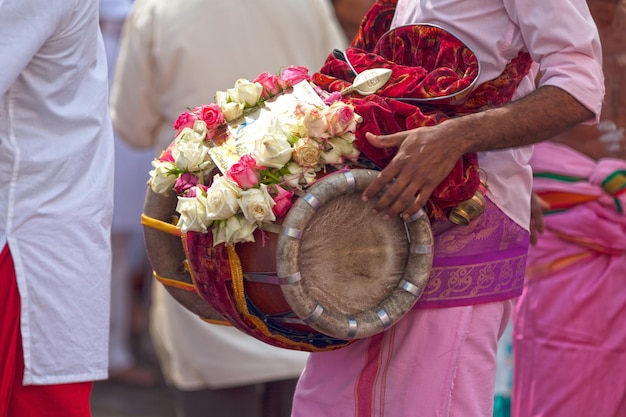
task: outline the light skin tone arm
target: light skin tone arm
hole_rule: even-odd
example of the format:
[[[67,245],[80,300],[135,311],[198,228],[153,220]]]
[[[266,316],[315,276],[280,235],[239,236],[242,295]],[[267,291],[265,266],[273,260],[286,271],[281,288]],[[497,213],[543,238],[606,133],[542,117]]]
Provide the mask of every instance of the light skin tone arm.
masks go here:
[[[375,212],[384,212],[385,217],[390,218],[401,215],[407,219],[423,207],[436,187],[450,172],[461,156],[466,153],[503,149],[530,145],[550,138],[565,130],[594,117],[593,113],[585,107],[568,93],[558,87],[542,86],[532,93],[519,100],[500,107],[448,120],[435,126],[422,127],[389,135],[375,135],[367,133],[366,138],[373,145],[380,148],[398,147],[398,152],[389,164],[363,192],[362,197],[365,201],[376,199],[373,208]]]

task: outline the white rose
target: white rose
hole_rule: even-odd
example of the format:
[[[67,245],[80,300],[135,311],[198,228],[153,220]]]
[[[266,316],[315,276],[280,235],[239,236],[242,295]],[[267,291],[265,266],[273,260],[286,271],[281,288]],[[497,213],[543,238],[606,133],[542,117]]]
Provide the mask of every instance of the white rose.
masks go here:
[[[352,144],[350,135],[347,140],[342,136],[330,138],[327,143],[326,152],[322,152],[321,158],[328,164],[332,164],[334,165],[343,163],[347,159],[355,161],[357,159],[360,153],[358,149]]]
[[[241,103],[235,102],[227,103],[223,106],[220,106],[220,110],[221,110],[226,121],[229,122],[235,120],[243,115],[243,111],[244,107]]]
[[[207,219],[206,212],[206,199],[199,187],[194,187],[196,192],[196,197],[178,197],[178,201],[176,210],[180,215],[177,227],[181,229],[183,232],[192,231],[206,233],[211,223],[211,221]]]
[[[174,159],[177,167],[181,170],[191,172],[207,171],[212,168],[214,164],[208,152],[209,148],[205,144],[192,141],[184,141],[177,141],[176,145],[172,149],[172,156]]]
[[[215,246],[221,243],[255,242],[253,234],[257,227],[256,222],[255,224],[249,223],[246,219],[239,216],[233,216],[225,220],[217,221],[213,223],[212,229],[213,237],[213,245]]]
[[[205,122],[198,120],[194,121],[194,127],[193,129],[186,127],[182,129],[175,139],[176,144],[183,143],[194,143],[199,144],[203,143],[206,136],[207,131]],[[204,128],[201,126],[204,125]]]
[[[289,173],[284,175],[283,175],[282,179],[286,185],[292,188],[302,189],[312,183],[316,178],[316,173],[313,168],[303,167],[295,162],[290,162],[287,166]]]
[[[230,95],[228,92],[222,91],[217,91],[215,94],[214,101],[220,108],[230,102],[234,101],[234,100]]]
[[[351,135],[343,135],[343,136],[331,139],[331,144],[333,140],[339,141],[340,143],[342,155],[347,159],[353,162],[357,160],[360,155],[360,150],[353,144],[354,140],[354,135],[350,136]]]
[[[220,220],[227,219],[237,213],[239,209],[238,199],[240,198],[241,189],[233,182],[222,176],[216,175],[213,180],[212,184],[206,192],[206,218],[212,220]]]
[[[238,79],[235,83],[234,89],[235,93],[233,95],[239,103],[243,104],[247,107],[251,107],[256,105],[260,100],[263,89],[261,84],[253,82],[247,80],[248,79],[243,79]]]
[[[245,218],[241,218],[237,216],[236,218],[240,223],[240,228],[233,231],[231,238],[233,243],[248,242],[254,242],[255,240],[253,233],[257,228],[259,226],[255,223],[248,222]]]
[[[170,162],[162,162],[155,158],[152,162],[154,169],[149,172],[150,177],[147,183],[151,188],[153,192],[160,194],[165,194],[173,188],[179,176],[179,172],[174,164]]]
[[[356,139],[355,133],[351,132],[347,132],[339,136],[340,137],[344,140],[349,143],[353,143]]]
[[[239,202],[242,212],[247,220],[251,223],[255,223],[260,224],[264,222],[272,222],[276,220],[276,218],[272,210],[272,208],[275,203],[274,201],[267,191],[267,187],[265,184],[261,184],[259,189],[252,188],[241,192],[241,198]]]
[[[194,123],[193,129],[198,135],[200,137],[205,140],[208,130],[207,125],[205,121],[203,120],[196,120]]]
[[[344,157],[341,150],[338,146],[334,146],[329,140],[328,144],[331,145],[325,148],[328,150],[321,152],[321,159],[327,164],[332,165],[336,165],[340,164],[344,162]]]
[[[234,93],[234,89],[230,89],[227,91],[217,91],[215,97],[215,103],[219,106],[222,113],[226,121],[229,122],[238,118],[242,116],[244,107],[243,103],[239,103],[236,99],[236,97],[233,97],[231,93]]]
[[[353,144],[342,137],[336,137],[329,139],[329,143],[334,147],[338,148],[343,156],[352,155],[354,151],[355,147]]]
[[[281,168],[291,160],[293,150],[285,135],[275,132],[277,133],[269,133],[260,138],[255,141],[253,155],[257,162],[257,165],[275,168]]]

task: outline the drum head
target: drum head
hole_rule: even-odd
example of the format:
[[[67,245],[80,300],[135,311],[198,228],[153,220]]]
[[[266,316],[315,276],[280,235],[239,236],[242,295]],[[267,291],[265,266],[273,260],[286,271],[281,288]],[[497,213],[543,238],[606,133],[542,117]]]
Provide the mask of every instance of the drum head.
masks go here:
[[[283,221],[283,231],[277,241],[276,262],[278,275],[286,283],[280,286],[285,299],[297,316],[310,326],[324,334],[342,339],[357,339],[379,333],[390,327],[412,308],[424,289],[432,266],[432,251],[433,239],[429,221],[426,214],[407,224],[401,218],[384,220],[381,215],[372,215],[372,203],[364,203],[359,195],[376,176],[378,171],[358,169],[328,175],[307,190],[307,194],[297,200]]]

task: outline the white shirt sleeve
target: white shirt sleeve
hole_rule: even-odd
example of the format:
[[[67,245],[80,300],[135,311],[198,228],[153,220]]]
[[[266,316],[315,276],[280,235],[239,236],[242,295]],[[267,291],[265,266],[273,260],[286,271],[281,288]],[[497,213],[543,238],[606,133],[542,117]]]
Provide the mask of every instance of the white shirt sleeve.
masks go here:
[[[0,69],[0,95],[4,95],[37,53],[42,46],[56,31],[61,19],[62,2],[39,0],[2,0],[0,11]]]

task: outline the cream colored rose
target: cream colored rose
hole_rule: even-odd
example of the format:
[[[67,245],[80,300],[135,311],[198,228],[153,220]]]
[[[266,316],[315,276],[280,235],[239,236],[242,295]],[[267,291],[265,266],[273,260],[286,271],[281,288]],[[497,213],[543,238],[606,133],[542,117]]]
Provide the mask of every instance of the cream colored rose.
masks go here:
[[[186,127],[182,129],[175,139],[176,144],[181,143],[203,143],[206,136],[206,124],[202,121],[194,121],[194,129]],[[204,123],[204,129],[201,128]],[[197,126],[198,130],[195,130]]]
[[[226,121],[229,122],[238,118],[243,115],[244,104],[237,101],[236,97],[233,97],[230,92],[234,93],[234,89],[229,89],[229,91],[220,91],[216,92],[215,98],[215,102],[219,107]]]
[[[154,169],[149,172],[150,177],[147,183],[151,188],[153,192],[160,194],[165,194],[169,191],[172,190],[179,176],[179,172],[174,164],[170,162],[162,162],[155,158],[152,162]]]
[[[207,125],[205,121],[203,120],[196,120],[194,123],[193,129],[198,135],[200,137],[205,140],[208,130]]]
[[[356,157],[359,153],[355,146],[350,142],[342,137],[336,137],[329,139],[329,143],[334,147],[338,148],[341,153],[341,155],[347,157],[351,157],[350,160],[354,156],[356,150]]]
[[[261,84],[249,81],[249,80],[241,78],[235,82],[234,91],[233,95],[239,103],[243,104],[247,107],[252,107],[259,103],[263,89]]]
[[[325,113],[329,124],[329,130],[330,136],[339,136],[346,132],[354,132],[358,123],[362,121],[362,117],[355,113],[351,106],[340,101],[335,101],[330,107],[326,109]]]
[[[243,115],[243,110],[244,108],[242,104],[237,102],[226,103],[224,106],[219,106],[222,112],[226,121],[229,122],[235,120]]]
[[[241,210],[248,222],[260,224],[264,222],[272,222],[276,220],[276,218],[272,210],[272,207],[275,203],[267,191],[267,187],[265,184],[261,184],[259,189],[254,188],[241,191],[241,196],[239,203]]]
[[[176,210],[180,215],[177,227],[181,229],[183,232],[192,231],[206,233],[212,222],[206,218],[206,198],[199,187],[194,187],[196,190],[196,197],[183,197],[179,196]]]
[[[206,171],[212,168],[214,164],[208,152],[209,148],[205,144],[192,141],[188,142],[184,141],[177,141],[176,146],[172,148],[172,157],[174,158],[176,166],[182,171],[195,172],[199,172]]]
[[[233,102],[234,100],[227,91],[218,91],[215,93],[214,102],[221,108],[228,103]]]
[[[301,136],[310,136],[316,138],[328,137],[328,131],[329,125],[324,112],[313,106],[302,109],[303,113],[302,117],[300,118],[302,126],[299,132]]]
[[[215,246],[222,243],[229,244],[244,242],[254,242],[255,240],[253,234],[257,227],[256,223],[251,223],[241,216],[237,215],[224,220],[214,222],[212,227],[213,239],[213,245]]]
[[[340,147],[333,145],[329,139],[325,148],[326,150],[321,153],[321,160],[326,164],[332,165],[336,165],[340,164],[344,162],[344,158]]]
[[[352,132],[347,132],[338,137],[340,137],[347,142],[352,144],[356,139],[356,137],[354,133]]]
[[[297,162],[290,162],[287,166],[289,173],[284,175],[283,175],[282,179],[285,184],[290,187],[293,188],[301,189],[311,184],[316,178],[316,173],[313,168],[305,167],[300,166]]]
[[[343,136],[330,138],[327,142],[326,151],[322,153],[321,158],[325,163],[333,165],[344,163],[346,159],[354,161],[358,158],[360,151],[353,145],[353,137],[349,135],[346,135],[347,139]]]
[[[277,133],[268,133],[255,141],[253,155],[257,162],[257,165],[275,168],[281,168],[291,160],[293,150],[285,135],[275,132]]]
[[[320,146],[318,142],[312,139],[305,137],[298,140],[294,146],[294,152],[293,159],[297,162],[302,166],[307,167],[312,167],[316,166],[319,162],[320,158]]]
[[[239,205],[238,200],[240,196],[241,189],[235,183],[220,175],[216,175],[211,186],[206,193],[206,218],[210,220],[220,220],[227,219],[239,211]]]

